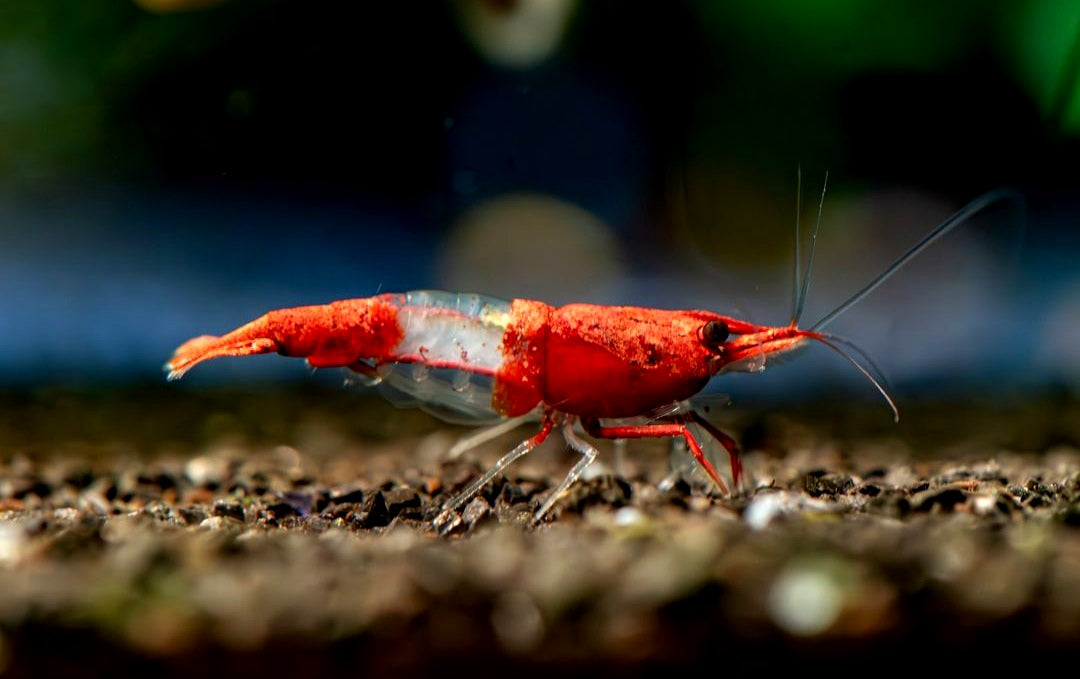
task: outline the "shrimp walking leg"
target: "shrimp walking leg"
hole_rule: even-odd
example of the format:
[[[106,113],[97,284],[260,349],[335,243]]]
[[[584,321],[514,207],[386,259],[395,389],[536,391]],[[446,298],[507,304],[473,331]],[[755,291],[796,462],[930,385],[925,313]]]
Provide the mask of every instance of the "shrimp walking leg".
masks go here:
[[[587,432],[596,438],[616,439],[666,437],[682,436],[686,441],[694,457],[721,489],[725,494],[730,492],[727,485],[706,456],[689,426],[690,421],[701,425],[703,420],[700,416],[694,417],[690,415],[678,415],[670,417],[667,422],[643,425],[602,426],[597,419],[582,420]],[[732,461],[733,475],[741,468],[741,462],[736,462],[738,455],[738,448],[728,448],[725,439],[734,443],[729,437],[717,438],[727,448]],[[705,429],[714,435],[715,428],[710,426]],[[738,485],[738,476],[733,476],[733,485]]]
[[[574,418],[564,423],[562,431],[567,444],[582,456],[581,460],[575,465],[564,479],[548,498],[534,516],[534,520],[539,521],[553,506],[557,501],[582,474],[587,467],[594,462],[599,452],[596,447],[577,436],[574,430]]]
[[[728,453],[732,472],[733,486],[736,490],[743,475],[743,468],[740,449],[736,441],[716,427],[697,412],[691,409],[685,416],[703,428],[710,435],[722,445]]]
[[[534,419],[535,415],[531,413],[526,415],[508,419],[493,426],[486,428],[463,437],[454,444],[446,454],[447,459],[452,460],[456,459],[466,452],[515,429],[529,421]]]
[[[447,503],[435,521],[436,526],[446,526],[451,519],[453,512],[472,497],[485,485],[508,466],[518,459],[526,454],[545,441],[555,425],[553,412],[545,414],[540,431],[532,437],[524,441],[511,451],[498,460],[495,464],[482,475],[471,483],[459,494]]]

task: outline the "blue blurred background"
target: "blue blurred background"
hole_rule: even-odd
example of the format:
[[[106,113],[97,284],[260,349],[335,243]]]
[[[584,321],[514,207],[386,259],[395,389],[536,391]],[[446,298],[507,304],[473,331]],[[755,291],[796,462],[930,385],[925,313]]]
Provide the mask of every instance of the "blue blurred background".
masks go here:
[[[1006,204],[988,211],[944,240],[829,328],[863,346],[903,395],[1080,388],[1080,6],[1073,0],[880,3],[874,0],[637,2],[553,0],[463,0],[439,3],[362,3],[321,0],[8,0],[0,5],[0,385],[89,384],[163,379],[159,368],[176,345],[193,335],[224,332],[272,308],[428,287],[519,297],[714,310],[778,325],[790,319],[797,168],[802,166],[803,225],[812,224],[825,170],[830,171],[815,273],[804,320],[813,322],[856,290],[943,218],[982,192],[1007,184],[1028,197],[1027,217]],[[815,350],[762,375],[724,377],[715,387],[750,399],[800,398],[830,390],[875,397],[857,373],[826,351]],[[312,379],[299,361],[261,357],[213,363],[191,373],[187,386]]]

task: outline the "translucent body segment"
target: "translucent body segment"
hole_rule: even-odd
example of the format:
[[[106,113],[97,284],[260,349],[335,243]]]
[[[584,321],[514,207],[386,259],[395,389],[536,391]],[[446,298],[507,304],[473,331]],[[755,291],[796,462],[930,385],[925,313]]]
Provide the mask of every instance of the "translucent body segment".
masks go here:
[[[376,375],[379,379],[376,389],[388,400],[399,406],[416,407],[450,423],[474,425],[494,423],[503,419],[504,415],[493,409],[491,399],[495,380],[492,376],[480,373],[472,373],[455,369],[431,368],[422,364],[408,363],[385,363],[376,368]]]
[[[438,367],[453,368],[494,375],[502,365],[501,345],[503,334],[509,322],[510,302],[476,294],[463,294],[438,291],[414,291],[405,294],[405,303],[397,312],[398,322],[403,332],[403,337],[395,348],[395,354],[407,361],[415,361]]]
[[[399,362],[380,364],[375,370],[381,392],[390,400],[400,405],[416,406],[445,420],[471,424],[498,421],[503,416],[492,408],[492,396],[496,374],[504,361],[501,346],[503,335],[510,318],[510,302],[477,294],[463,294],[438,291],[414,291],[406,294],[397,312],[398,323],[404,335],[393,351]]]

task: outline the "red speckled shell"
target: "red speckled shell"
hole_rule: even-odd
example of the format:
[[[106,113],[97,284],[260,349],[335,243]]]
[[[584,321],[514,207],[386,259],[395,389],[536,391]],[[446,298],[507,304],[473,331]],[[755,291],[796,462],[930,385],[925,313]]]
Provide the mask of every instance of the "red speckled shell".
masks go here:
[[[543,381],[545,366],[545,352],[550,318],[554,309],[547,304],[530,300],[514,299],[511,306],[511,320],[503,335],[502,349],[504,361],[497,375],[492,398],[492,405],[495,410],[505,415],[512,417],[527,413],[537,406],[543,397]]]
[[[392,357],[394,348],[402,338],[403,332],[397,322],[397,304],[401,303],[398,295],[384,295],[371,298],[344,300],[324,305],[276,310],[266,315],[268,325],[273,328],[281,346],[280,353],[285,355],[306,357],[311,367],[332,367],[348,365],[360,359],[385,360]]]
[[[699,340],[699,329],[713,314],[695,311],[672,311],[633,307],[615,307],[575,304],[556,309],[550,316],[546,347],[546,365],[543,376],[543,401],[559,411],[591,417],[628,417],[640,415],[667,404],[688,398],[702,389],[711,377],[708,362],[709,352]]]

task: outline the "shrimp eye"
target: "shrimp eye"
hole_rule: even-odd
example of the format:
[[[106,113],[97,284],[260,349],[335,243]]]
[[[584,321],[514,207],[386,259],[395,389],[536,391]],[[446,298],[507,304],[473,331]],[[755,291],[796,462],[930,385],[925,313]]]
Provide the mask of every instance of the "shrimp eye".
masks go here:
[[[709,321],[701,328],[701,337],[704,342],[709,345],[717,345],[721,344],[727,340],[730,333],[728,325],[722,321]]]

